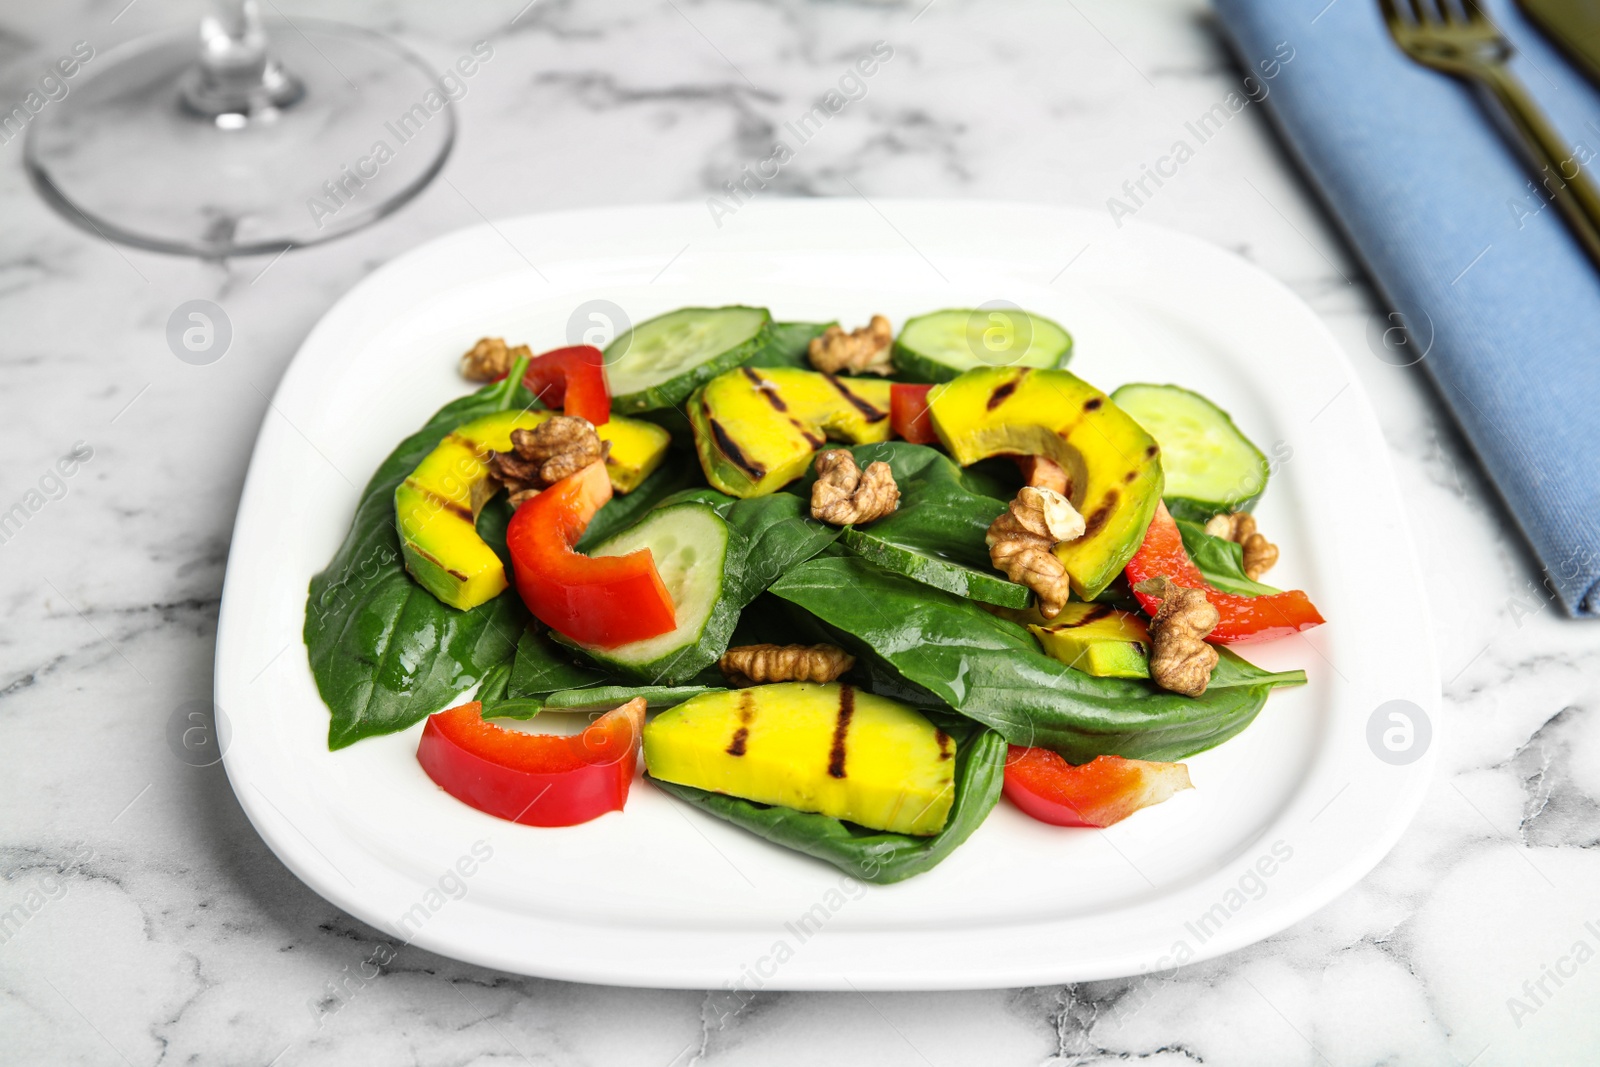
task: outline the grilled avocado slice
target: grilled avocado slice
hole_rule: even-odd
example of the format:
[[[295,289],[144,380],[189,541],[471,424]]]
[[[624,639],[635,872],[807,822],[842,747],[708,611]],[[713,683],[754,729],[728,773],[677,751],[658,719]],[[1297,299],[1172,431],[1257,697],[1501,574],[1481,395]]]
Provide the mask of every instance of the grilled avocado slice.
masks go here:
[[[1009,367],[973,370],[931,390],[927,400],[935,430],[952,457],[963,466],[1000,454],[1045,455],[1061,465],[1069,476],[1069,498],[1087,522],[1086,532],[1074,541],[1058,545],[1054,550],[1065,566],[1073,591],[1083,600],[1093,599],[1117,576],[1141,544],[1162,493],[1163,473],[1157,441],[1099,390],[1068,371]]]
[[[412,472],[395,491],[396,520],[406,567],[413,577],[443,603],[465,611],[496,597],[508,585],[501,559],[476,532],[476,516],[493,492],[487,464],[490,450],[509,451],[513,429],[533,429],[553,415],[549,410],[495,412],[455,428]],[[631,490],[662,463],[670,441],[666,431],[650,423],[615,417],[596,429],[601,440],[611,445],[605,464],[614,489],[621,494]]]
[[[697,452],[709,482],[724,493],[743,498],[771,494],[804,473],[815,451],[831,440],[854,444],[878,443],[890,438],[889,383],[879,379],[843,378],[814,371],[780,367],[758,368],[745,366],[716,377],[689,399],[687,412],[693,428]]]
[[[955,743],[920,713],[907,705],[842,684],[780,683],[698,696],[660,715],[644,729],[644,755],[648,772],[657,779],[763,803],[831,816],[873,829],[922,836],[936,835],[946,824],[954,798]]]

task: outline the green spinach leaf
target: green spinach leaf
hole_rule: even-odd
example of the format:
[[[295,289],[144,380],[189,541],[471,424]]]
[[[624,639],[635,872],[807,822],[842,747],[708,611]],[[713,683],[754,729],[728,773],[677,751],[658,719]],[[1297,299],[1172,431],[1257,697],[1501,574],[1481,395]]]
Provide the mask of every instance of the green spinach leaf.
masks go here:
[[[1206,579],[1213,587],[1224,592],[1247,596],[1269,595],[1282,591],[1250,579],[1243,569],[1242,546],[1233,541],[1206,533],[1202,524],[1177,518],[1177,525],[1186,550]]]
[[[543,702],[536,698],[518,698],[508,695],[512,669],[509,664],[498,664],[487,672],[479,687],[475,698],[481,705],[481,717],[485,719],[498,718],[529,719],[543,710]]]
[[[796,568],[772,586],[771,593],[808,611],[861,660],[872,660],[966,716],[994,728],[1012,744],[1052,748],[1073,763],[1084,763],[1103,753],[1152,760],[1177,760],[1222,743],[1252,722],[1274,686],[1304,683],[1304,672],[1267,673],[1224,650],[1211,687],[1198,699],[1164,691],[1144,680],[1096,678],[1044,655],[1025,628],[992,615],[972,602],[883,571],[858,558],[818,557]]]
[[[539,697],[559,691],[583,688],[609,680],[603,672],[576,663],[569,652],[550,638],[539,624],[535,623],[524,629],[518,641],[509,679],[508,694],[515,698]]]
[[[331,712],[328,746],[336,750],[363,738],[401,730],[440,709],[511,656],[527,615],[518,597],[503,595],[467,612],[445,606],[413,580],[404,567],[394,514],[394,490],[451,429],[476,417],[515,406],[535,406],[535,400],[515,376],[446,405],[421,430],[402,441],[377,470],[361,494],[349,533],[325,570],[311,579],[303,635],[318,691]],[[479,517],[478,532],[506,560],[504,537],[511,511],[502,498],[487,505]]]
[[[651,708],[667,708],[704,693],[725,691],[719,686],[698,685],[676,686],[641,686],[605,679],[597,673],[573,666],[573,676],[593,676],[597,679],[593,685],[520,696],[511,695],[513,670],[510,665],[502,664],[490,669],[479,688],[477,698],[483,705],[483,717],[528,719],[543,711],[586,712],[608,711],[637,697],[644,697]],[[523,648],[534,648],[540,653],[555,646],[546,638],[529,632],[519,647],[518,658],[522,658]],[[542,680],[548,682],[562,675],[567,665],[561,663],[545,674]]]
[[[741,582],[736,601],[742,609],[784,574],[828,548],[840,535],[840,529],[810,519],[809,504],[797,497],[784,492],[767,496],[734,501],[719,509],[730,526],[744,536],[745,549],[740,569]]]
[[[766,326],[764,341],[746,362],[748,366],[761,368],[790,367],[812,370],[808,353],[810,340],[820,336],[832,323],[770,322]]]
[[[955,798],[946,826],[936,836],[922,837],[872,830],[828,816],[768,805],[651,778],[651,784],[698,808],[778,844],[829,862],[860,880],[881,884],[900,881],[933,868],[968,838],[999,801],[1008,746],[994,730],[970,729],[966,738],[956,734]]]
[[[942,453],[926,446],[895,441],[849,448],[861,468],[874,461],[888,462],[902,495],[896,512],[864,526],[847,528],[841,541],[848,550],[890,571],[957,595],[1004,607],[1025,608],[1033,601],[1029,589],[1007,580],[993,568],[985,538],[989,526],[1005,511],[1009,498],[992,495],[996,490],[988,478],[970,475]],[[816,477],[814,469],[799,485],[799,492],[808,498]]]
[[[596,711],[609,710],[638,697],[643,697],[651,709],[668,708],[700,695],[726,691],[721,687],[694,685],[672,686],[647,686],[624,684],[603,684],[587,688],[562,691],[548,695],[543,702],[546,710],[581,711]]]

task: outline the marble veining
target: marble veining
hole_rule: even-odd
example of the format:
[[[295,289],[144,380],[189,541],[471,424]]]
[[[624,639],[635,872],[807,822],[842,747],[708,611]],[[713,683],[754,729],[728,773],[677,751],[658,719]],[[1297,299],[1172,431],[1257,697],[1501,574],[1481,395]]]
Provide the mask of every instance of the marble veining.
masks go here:
[[[1240,84],[1199,0],[813,2],[742,0],[444,5],[348,0],[338,16],[399,35],[439,64],[486,38],[498,50],[460,104],[461,139],[443,177],[403,212],[348,239],[282,257],[207,264],[118,249],[62,223],[27,188],[17,142],[0,145],[0,367],[5,379],[0,508],[24,497],[58,458],[86,443],[94,457],[0,546],[0,913],[0,1059],[15,1064],[319,1063],[767,1065],[865,1061],[877,1064],[1573,1064],[1594,1062],[1600,1017],[1600,630],[1560,619],[1518,539],[1418,368],[1386,364],[1368,341],[1379,305],[1253,105],[1218,133],[1137,214],[1235,250],[1291,286],[1319,312],[1351,355],[1378,409],[1421,556],[1445,686],[1443,760],[1425,807],[1397,849],[1361,884],[1293,928],[1249,949],[1169,975],[1016,990],[926,994],[680,992],[592,987],[499,974],[410,949],[338,912],[289,874],[247,824],[220,768],[177,760],[167,736],[184,703],[208,697],[217,607],[239,487],[267,398],[300,340],[338,295],[396,254],[484,215],[717,196],[876,41],[895,50],[859,98],[801,147],[761,195],[984,196],[1103,208],[1184,123]],[[199,14],[200,5],[80,1],[8,8],[0,17],[0,102],[21,98],[37,66],[80,38],[99,48]],[[225,302],[235,326],[235,346],[221,362],[198,368],[173,360],[162,339],[170,309],[192,297]],[[1293,46],[1317,47],[1311,24]]]

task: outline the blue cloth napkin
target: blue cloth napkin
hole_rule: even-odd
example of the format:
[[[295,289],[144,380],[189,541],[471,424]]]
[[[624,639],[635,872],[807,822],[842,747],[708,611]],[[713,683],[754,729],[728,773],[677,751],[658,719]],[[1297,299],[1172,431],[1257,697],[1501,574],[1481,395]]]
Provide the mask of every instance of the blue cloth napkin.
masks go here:
[[[1267,83],[1266,107],[1361,257],[1390,308],[1412,332],[1412,353],[1421,359],[1543,565],[1542,582],[1572,615],[1600,615],[1600,271],[1590,262],[1472,89],[1406,59],[1390,38],[1374,0],[1213,0],[1224,28],[1245,67],[1260,79],[1285,43],[1294,55]],[[1600,95],[1507,0],[1477,0],[1519,50],[1513,68],[1592,174],[1600,175]]]

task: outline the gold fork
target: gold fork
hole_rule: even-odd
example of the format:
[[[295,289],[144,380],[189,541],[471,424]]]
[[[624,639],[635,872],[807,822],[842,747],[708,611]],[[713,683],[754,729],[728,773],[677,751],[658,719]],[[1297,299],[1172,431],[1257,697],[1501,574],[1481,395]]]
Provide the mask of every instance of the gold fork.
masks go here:
[[[1600,194],[1585,170],[1506,63],[1514,51],[1509,41],[1472,0],[1378,0],[1392,37],[1403,51],[1418,63],[1480,86],[1502,110],[1548,198],[1557,205],[1572,232],[1596,265],[1600,267]]]

